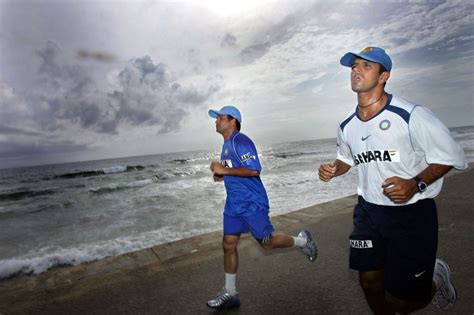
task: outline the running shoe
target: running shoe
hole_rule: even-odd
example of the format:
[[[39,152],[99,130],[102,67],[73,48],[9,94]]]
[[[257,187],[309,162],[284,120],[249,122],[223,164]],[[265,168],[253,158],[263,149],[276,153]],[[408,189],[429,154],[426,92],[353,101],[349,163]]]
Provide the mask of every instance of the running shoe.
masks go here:
[[[302,230],[298,235],[298,237],[302,237],[302,238],[306,239],[306,244],[303,246],[298,248],[303,252],[303,253],[307,255],[309,261],[314,262],[316,259],[318,254],[318,250],[314,242],[310,233],[306,230]]]
[[[234,295],[230,295],[225,288],[223,288],[216,298],[207,302],[207,306],[214,309],[228,309],[238,307],[240,306],[240,301],[238,292]]]
[[[440,259],[436,259],[435,267],[434,272],[435,277],[442,278],[443,282],[440,288],[435,292],[433,302],[439,309],[445,310],[452,306],[456,302],[457,298],[457,293],[455,288],[451,281],[451,271],[448,264],[444,260]]]

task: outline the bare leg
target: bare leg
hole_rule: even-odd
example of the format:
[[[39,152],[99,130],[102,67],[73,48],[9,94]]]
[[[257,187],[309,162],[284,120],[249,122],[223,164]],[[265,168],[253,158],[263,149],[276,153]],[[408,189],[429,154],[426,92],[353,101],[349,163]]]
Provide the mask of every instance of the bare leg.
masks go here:
[[[386,292],[386,298],[387,302],[391,305],[391,308],[395,311],[399,313],[409,313],[421,309],[425,307],[429,304],[431,299],[427,301],[417,302],[419,301],[410,301],[402,300],[392,295],[388,292]],[[432,295],[432,297],[435,291],[435,287],[433,283]]]
[[[394,315],[395,313],[391,308],[386,299],[385,295],[383,270],[377,270],[379,271],[359,272],[359,280],[367,301],[372,311],[376,314],[390,315]]]
[[[224,269],[226,273],[236,274],[238,267],[238,258],[237,245],[240,239],[240,235],[224,235],[222,244],[224,252]]]
[[[260,244],[264,249],[268,249],[285,248],[291,247],[294,245],[294,241],[293,237],[286,234],[280,233],[275,233],[265,242]]]
[[[225,309],[239,307],[240,305],[240,299],[235,286],[236,274],[238,267],[238,260],[237,245],[241,235],[224,235],[223,238],[222,244],[224,255],[225,282],[225,286],[215,299],[207,301],[207,306],[213,309]]]

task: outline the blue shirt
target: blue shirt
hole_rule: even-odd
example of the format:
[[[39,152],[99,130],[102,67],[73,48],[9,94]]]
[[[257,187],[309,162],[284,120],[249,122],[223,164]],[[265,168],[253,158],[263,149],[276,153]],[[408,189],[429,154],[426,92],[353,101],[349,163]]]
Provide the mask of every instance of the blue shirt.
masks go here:
[[[249,177],[244,177],[225,175],[224,180],[227,196],[224,212],[225,214],[234,216],[247,215],[252,215],[260,211],[269,211],[269,203],[265,188],[259,176]],[[260,163],[255,145],[249,137],[237,131],[235,131],[228,140],[224,142],[221,155],[221,162],[224,167],[237,168],[244,167],[248,169],[256,171],[260,173],[262,168]]]

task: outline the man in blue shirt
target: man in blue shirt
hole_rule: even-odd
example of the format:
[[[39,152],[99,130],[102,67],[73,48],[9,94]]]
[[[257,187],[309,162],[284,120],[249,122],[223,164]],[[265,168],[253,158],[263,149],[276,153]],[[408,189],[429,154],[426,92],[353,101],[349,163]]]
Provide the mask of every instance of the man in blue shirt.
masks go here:
[[[274,228],[269,219],[269,203],[266,191],[260,178],[261,166],[256,148],[251,139],[239,131],[242,120],[239,110],[233,106],[225,106],[219,110],[209,110],[209,114],[212,118],[216,118],[216,131],[222,135],[224,139],[221,156],[221,161],[213,161],[210,166],[215,182],[224,181],[227,195],[224,211],[224,231],[223,242],[225,278],[225,286],[216,298],[207,302],[208,306],[215,309],[226,309],[240,306],[240,300],[236,289],[235,282],[238,265],[237,245],[241,234],[250,232],[263,248],[267,249],[296,247],[306,254],[310,261],[314,261],[317,256],[317,249],[309,232],[305,230],[301,231],[296,238],[282,233],[274,233]]]

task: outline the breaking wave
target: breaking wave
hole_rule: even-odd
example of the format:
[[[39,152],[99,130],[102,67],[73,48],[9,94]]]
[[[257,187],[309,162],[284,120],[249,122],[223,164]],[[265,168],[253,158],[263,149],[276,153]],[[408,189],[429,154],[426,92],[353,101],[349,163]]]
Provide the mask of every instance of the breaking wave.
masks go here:
[[[141,165],[136,165],[138,166],[115,166],[98,170],[87,171],[83,171],[71,173],[67,173],[55,176],[55,179],[59,178],[66,179],[73,178],[88,177],[104,175],[109,174],[113,174],[127,172],[140,171],[145,169],[145,167]]]
[[[153,179],[144,179],[146,180],[141,180],[126,184],[110,184],[110,185],[91,189],[88,191],[92,194],[104,194],[117,192],[129,189],[139,188],[144,187],[155,182],[154,181]]]
[[[16,201],[24,199],[29,198],[46,195],[50,195],[55,193],[57,191],[52,189],[38,190],[20,189],[16,191],[4,192],[0,193],[0,201]]]
[[[189,162],[189,159],[175,159],[173,160],[172,160],[168,163],[181,164],[185,164]]]
[[[39,274],[57,267],[72,266],[105,258],[116,256],[173,241],[215,231],[218,227],[211,227],[204,229],[189,229],[184,232],[179,233],[176,228],[167,226],[161,229],[149,232],[134,238],[121,238],[102,242],[95,244],[83,244],[76,248],[44,248],[39,252],[50,252],[33,257],[24,257],[0,260],[0,279],[11,278],[21,275],[26,275]]]

